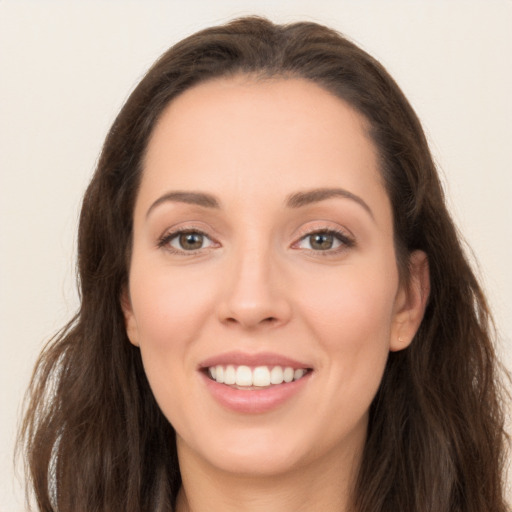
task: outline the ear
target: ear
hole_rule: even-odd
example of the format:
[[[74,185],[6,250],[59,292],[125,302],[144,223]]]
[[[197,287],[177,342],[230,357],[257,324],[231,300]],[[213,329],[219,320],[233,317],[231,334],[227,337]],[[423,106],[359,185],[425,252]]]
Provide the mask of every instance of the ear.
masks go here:
[[[390,350],[395,351],[401,350],[409,346],[420,325],[424,315],[430,291],[430,280],[428,260],[427,255],[422,251],[417,250],[412,253],[409,258],[409,279],[407,283],[403,283],[397,295],[395,302],[395,312],[393,326],[391,331]]]
[[[127,287],[124,287],[120,298],[121,307],[124,315],[125,323],[125,327],[128,338],[132,344],[138,347],[139,346],[139,339],[138,328],[132,306],[131,301]]]

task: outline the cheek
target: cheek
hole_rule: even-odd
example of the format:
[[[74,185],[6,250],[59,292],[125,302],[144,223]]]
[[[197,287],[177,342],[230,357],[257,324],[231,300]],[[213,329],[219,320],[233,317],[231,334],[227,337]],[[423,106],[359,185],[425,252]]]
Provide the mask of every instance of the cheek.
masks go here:
[[[362,411],[369,406],[379,386],[388,356],[394,308],[394,301],[398,283],[398,275],[394,265],[390,265],[386,270],[368,267],[363,272],[348,266],[335,273],[331,273],[329,280],[325,280],[322,287],[309,287],[309,293],[299,294],[303,297],[301,306],[308,329],[319,343],[327,357],[325,363],[331,385],[325,388],[333,391],[332,401],[341,402],[339,410],[358,409]],[[344,389],[343,397],[337,390]]]
[[[335,440],[341,430],[357,430],[357,425],[365,418],[382,379],[389,352],[389,344],[393,313],[394,288],[387,279],[378,279],[376,274],[370,273],[351,273],[337,279],[332,279],[322,292],[318,289],[303,300],[303,310],[308,311],[303,317],[308,319],[308,328],[320,345],[326,355],[321,373],[325,376],[325,396],[317,405],[319,414],[330,418],[329,434],[325,435]]]
[[[130,274],[130,297],[137,330],[138,340],[145,372],[156,399],[162,409],[166,414],[180,406],[176,403],[177,395],[173,390],[185,377],[187,370],[195,369],[189,360],[190,349],[198,338],[207,318],[212,314],[212,290],[213,286],[204,275],[200,277],[173,268],[158,266],[153,263],[133,258]]]
[[[212,292],[205,276],[196,276],[170,269],[165,272],[147,270],[139,267],[133,270],[130,276],[130,294],[134,313],[138,328],[141,346],[144,345],[148,348],[153,347],[162,351],[169,350],[173,351],[193,336],[194,332],[202,324],[201,320],[211,311]]]
[[[189,275],[185,278],[183,272],[167,270],[166,272],[151,270],[151,266],[143,265],[133,265],[130,277],[130,293],[133,311],[137,327],[139,343],[144,368],[155,398],[168,418],[171,411],[180,410],[179,394],[175,392],[176,386],[183,388],[187,371],[194,369],[193,363],[189,360],[190,349],[198,338],[207,318],[211,315],[212,301],[211,289],[205,280],[200,281]]]
[[[308,322],[311,329],[318,330],[318,338],[324,341],[330,351],[361,350],[365,345],[374,346],[380,343],[388,343],[391,325],[393,320],[394,302],[398,284],[398,275],[394,264],[387,267],[366,265],[363,269],[348,265],[328,274],[325,278],[313,277],[310,282],[303,281],[304,289],[296,295],[301,298],[301,308],[305,312],[304,317]]]

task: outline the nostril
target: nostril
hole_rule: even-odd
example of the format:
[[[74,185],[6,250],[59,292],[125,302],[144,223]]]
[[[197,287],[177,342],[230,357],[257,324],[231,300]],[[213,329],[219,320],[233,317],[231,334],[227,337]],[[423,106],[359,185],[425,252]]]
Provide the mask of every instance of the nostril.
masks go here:
[[[263,324],[270,325],[277,323],[279,322],[278,318],[273,316],[269,316],[269,317],[262,318],[261,320],[254,322],[250,322],[254,324],[254,326]],[[226,317],[224,320],[225,323],[233,325],[238,324],[246,324],[245,322],[234,317]],[[249,325],[248,322],[247,325]]]

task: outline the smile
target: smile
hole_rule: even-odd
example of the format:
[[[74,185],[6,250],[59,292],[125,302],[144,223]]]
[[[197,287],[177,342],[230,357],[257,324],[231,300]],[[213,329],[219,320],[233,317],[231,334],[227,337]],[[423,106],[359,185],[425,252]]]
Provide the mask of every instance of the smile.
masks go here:
[[[251,367],[244,365],[216,365],[207,368],[207,372],[210,378],[220,384],[234,386],[239,389],[246,389],[263,388],[281,384],[296,381],[304,377],[310,371],[306,368],[301,368],[295,369],[289,366],[263,366]]]
[[[239,351],[233,351],[215,355],[201,362],[198,366],[198,373],[201,377],[206,389],[216,402],[224,408],[237,413],[248,414],[259,414],[269,412],[290,403],[294,403],[309,387],[309,383],[314,373],[314,368],[309,362],[293,359],[281,354],[266,352],[250,354]]]

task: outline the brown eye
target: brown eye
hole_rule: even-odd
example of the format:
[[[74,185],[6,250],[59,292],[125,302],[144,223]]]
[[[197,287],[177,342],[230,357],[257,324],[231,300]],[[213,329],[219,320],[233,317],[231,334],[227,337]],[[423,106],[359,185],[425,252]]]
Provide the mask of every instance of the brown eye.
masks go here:
[[[166,237],[163,244],[168,244],[173,249],[180,251],[193,251],[203,249],[212,245],[212,241],[204,234],[196,231],[183,231]]]
[[[302,237],[295,245],[296,248],[309,250],[310,251],[333,253],[353,246],[354,242],[353,240],[343,233],[332,230],[323,230],[310,233]]]
[[[311,249],[316,250],[328,250],[332,248],[334,244],[334,235],[329,233],[317,233],[309,235],[310,245]]]
[[[203,244],[203,235],[198,233],[183,233],[179,235],[179,244],[183,250],[193,250],[200,249]]]

